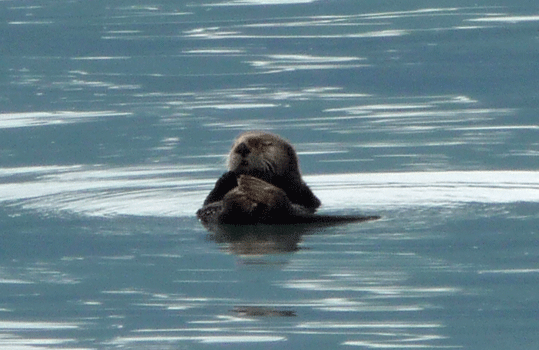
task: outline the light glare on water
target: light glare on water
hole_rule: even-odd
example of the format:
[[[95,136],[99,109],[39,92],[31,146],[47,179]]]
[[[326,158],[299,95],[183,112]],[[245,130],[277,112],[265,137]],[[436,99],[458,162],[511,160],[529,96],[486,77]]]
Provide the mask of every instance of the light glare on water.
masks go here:
[[[532,349],[539,343],[538,300],[539,152],[537,90],[538,6],[525,1],[468,4],[463,2],[396,3],[353,1],[284,0],[150,1],[144,3],[28,1],[0,1],[0,47],[2,54],[0,98],[0,348],[13,349],[168,349],[228,346],[245,348],[326,349],[340,348],[385,349]],[[329,227],[240,227],[238,236],[204,230],[194,214],[223,171],[233,138],[247,129],[269,130],[289,139],[297,149],[305,180],[322,202],[321,213],[382,215],[378,221]]]

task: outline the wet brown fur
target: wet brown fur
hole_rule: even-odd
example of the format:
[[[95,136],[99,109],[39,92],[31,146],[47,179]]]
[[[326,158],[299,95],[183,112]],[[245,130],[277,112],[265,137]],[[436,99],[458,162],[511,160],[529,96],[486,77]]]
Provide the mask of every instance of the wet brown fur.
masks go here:
[[[196,214],[204,224],[232,224],[236,225],[261,223],[268,224],[324,223],[348,222],[369,220],[375,217],[322,216],[313,214],[321,203],[301,178],[297,155],[294,149],[289,142],[278,136],[270,133],[254,131],[250,131],[240,135],[235,141],[228,156],[228,171],[217,182],[214,188],[207,197],[202,208]]]

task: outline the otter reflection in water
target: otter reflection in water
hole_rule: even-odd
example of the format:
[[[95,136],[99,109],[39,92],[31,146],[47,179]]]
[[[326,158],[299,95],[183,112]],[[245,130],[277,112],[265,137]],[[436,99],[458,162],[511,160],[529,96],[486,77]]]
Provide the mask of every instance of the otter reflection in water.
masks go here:
[[[206,227],[218,224],[246,225],[259,224],[279,225],[288,224],[333,224],[351,222],[358,222],[378,219],[378,216],[342,216],[320,215],[315,214],[316,209],[321,205],[320,201],[301,178],[297,155],[290,143],[278,136],[270,133],[250,131],[242,134],[236,139],[228,156],[228,171],[217,182],[214,188],[207,197],[202,208],[197,211],[197,216]]]

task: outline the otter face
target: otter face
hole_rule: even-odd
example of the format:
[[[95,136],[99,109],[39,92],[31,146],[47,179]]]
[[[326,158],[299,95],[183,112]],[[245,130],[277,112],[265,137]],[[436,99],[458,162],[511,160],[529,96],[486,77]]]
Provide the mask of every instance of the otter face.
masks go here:
[[[239,136],[235,141],[228,157],[228,170],[240,174],[262,174],[267,176],[282,175],[292,172],[299,173],[297,162],[297,157],[291,145],[283,139],[275,135],[261,132],[248,132]]]

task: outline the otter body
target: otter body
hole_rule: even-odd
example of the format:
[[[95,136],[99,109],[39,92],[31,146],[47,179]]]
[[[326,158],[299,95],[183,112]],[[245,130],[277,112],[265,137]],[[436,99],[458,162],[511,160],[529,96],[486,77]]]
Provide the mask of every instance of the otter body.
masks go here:
[[[205,224],[232,224],[236,225],[261,223],[268,224],[327,223],[361,221],[374,219],[379,217],[333,216],[323,216],[314,214],[321,203],[301,178],[297,155],[290,143],[276,135],[268,133],[251,131],[240,135],[235,141],[228,156],[228,171],[217,181],[215,186],[205,200],[202,208],[197,211],[197,217]]]
[[[240,175],[245,175],[260,179],[274,186],[283,190],[290,201],[303,207],[313,213],[321,204],[320,200],[316,197],[301,178],[296,152],[289,142],[274,134],[250,131],[242,134],[236,139],[228,156],[228,168],[229,172],[224,174],[218,181],[204,202],[204,206],[220,200],[231,190],[238,185],[237,179]]]

